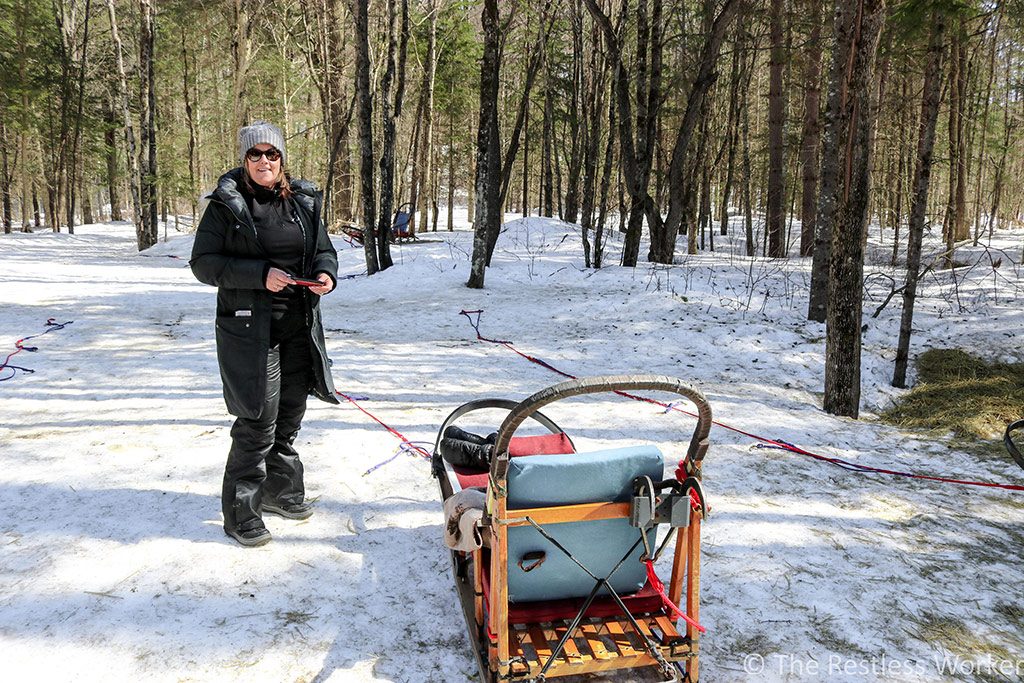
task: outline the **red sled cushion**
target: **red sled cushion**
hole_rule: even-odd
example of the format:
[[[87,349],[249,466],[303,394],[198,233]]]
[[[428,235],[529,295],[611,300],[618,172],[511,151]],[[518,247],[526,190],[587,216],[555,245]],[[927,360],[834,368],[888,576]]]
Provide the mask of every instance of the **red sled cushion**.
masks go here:
[[[570,454],[575,452],[571,442],[565,433],[532,436],[512,437],[509,447],[509,457],[524,457],[534,455]],[[461,488],[480,487],[487,487],[489,471],[457,466],[452,466],[460,484]]]

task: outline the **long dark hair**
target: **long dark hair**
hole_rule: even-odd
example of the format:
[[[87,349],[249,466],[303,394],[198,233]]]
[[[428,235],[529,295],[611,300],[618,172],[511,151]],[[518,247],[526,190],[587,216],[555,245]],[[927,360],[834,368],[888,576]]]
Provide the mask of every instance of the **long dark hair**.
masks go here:
[[[280,197],[287,199],[291,197],[294,193],[290,185],[290,177],[282,163],[275,185],[275,187]],[[242,168],[245,187],[250,195],[256,195],[259,186],[252,179],[249,174],[247,164],[243,162]]]

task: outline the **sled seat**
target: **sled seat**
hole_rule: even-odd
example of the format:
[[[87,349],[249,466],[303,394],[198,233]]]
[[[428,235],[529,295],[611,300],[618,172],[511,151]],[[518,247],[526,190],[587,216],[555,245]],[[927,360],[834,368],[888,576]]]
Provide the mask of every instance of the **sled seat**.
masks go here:
[[[566,455],[545,455],[510,459],[507,477],[507,511],[510,518],[525,516],[528,510],[543,508],[558,510],[571,506],[598,503],[616,503],[629,506],[633,479],[643,475],[660,482],[664,472],[664,459],[659,449],[653,446],[637,446]],[[508,602],[513,603],[587,597],[594,587],[594,579],[533,526],[510,526],[507,538]],[[639,559],[644,550],[637,528],[631,526],[627,514],[616,518],[552,523],[546,532],[594,575],[606,577],[632,546],[632,553],[613,576],[610,584],[619,595],[636,593],[646,583],[646,569]],[[542,552],[543,558],[534,568],[529,560]]]
[[[510,443],[509,451],[510,457],[526,457],[535,455],[556,454],[570,454],[575,452],[573,444],[565,433],[560,432],[556,434],[548,434],[533,436],[514,437]],[[489,470],[458,466],[445,462],[446,469],[451,487],[455,491],[465,488],[476,487],[487,487]]]

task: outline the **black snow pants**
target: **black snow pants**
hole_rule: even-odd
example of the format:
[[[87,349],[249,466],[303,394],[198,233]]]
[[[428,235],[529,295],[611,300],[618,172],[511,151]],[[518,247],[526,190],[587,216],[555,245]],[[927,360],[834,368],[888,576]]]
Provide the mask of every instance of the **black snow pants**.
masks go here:
[[[225,468],[222,495],[222,505],[225,529],[242,531],[262,527],[261,508],[265,502],[287,505],[304,502],[303,465],[294,446],[306,408],[307,396],[313,380],[310,328],[306,325],[304,309],[286,311],[281,319],[273,321],[267,367],[267,386],[262,412],[257,419],[237,418],[231,430],[232,443]]]

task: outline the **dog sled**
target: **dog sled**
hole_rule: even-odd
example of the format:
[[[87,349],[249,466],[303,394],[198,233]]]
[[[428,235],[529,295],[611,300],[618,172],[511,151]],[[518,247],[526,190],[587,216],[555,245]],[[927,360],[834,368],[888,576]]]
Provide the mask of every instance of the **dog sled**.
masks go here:
[[[410,214],[411,204],[407,202],[401,205],[394,214],[388,237],[391,244],[413,241],[419,241],[416,235],[412,232],[410,224]],[[341,225],[341,232],[349,239],[358,244],[364,244],[364,230],[358,224],[347,222]]]
[[[642,668],[659,680],[698,681],[700,530],[707,509],[701,484],[701,463],[708,447],[712,411],[703,395],[680,380],[663,376],[642,375],[597,377],[566,381],[543,390],[518,403],[504,399],[475,400],[454,410],[440,426],[432,461],[446,511],[446,532],[458,594],[482,681],[541,681],[558,677],[627,670],[632,681]],[[580,453],[566,432],[540,410],[551,403],[579,395],[636,390],[664,391],[684,397],[697,407],[698,421],[677,476],[663,481],[665,460],[656,446],[643,445]],[[496,409],[508,413],[495,433],[485,438],[458,429],[454,424],[473,412]],[[654,562],[666,550],[674,556],[667,587],[654,572]],[[548,432],[537,436],[517,436],[520,426],[530,419]],[[665,539],[657,545],[659,526]]]

